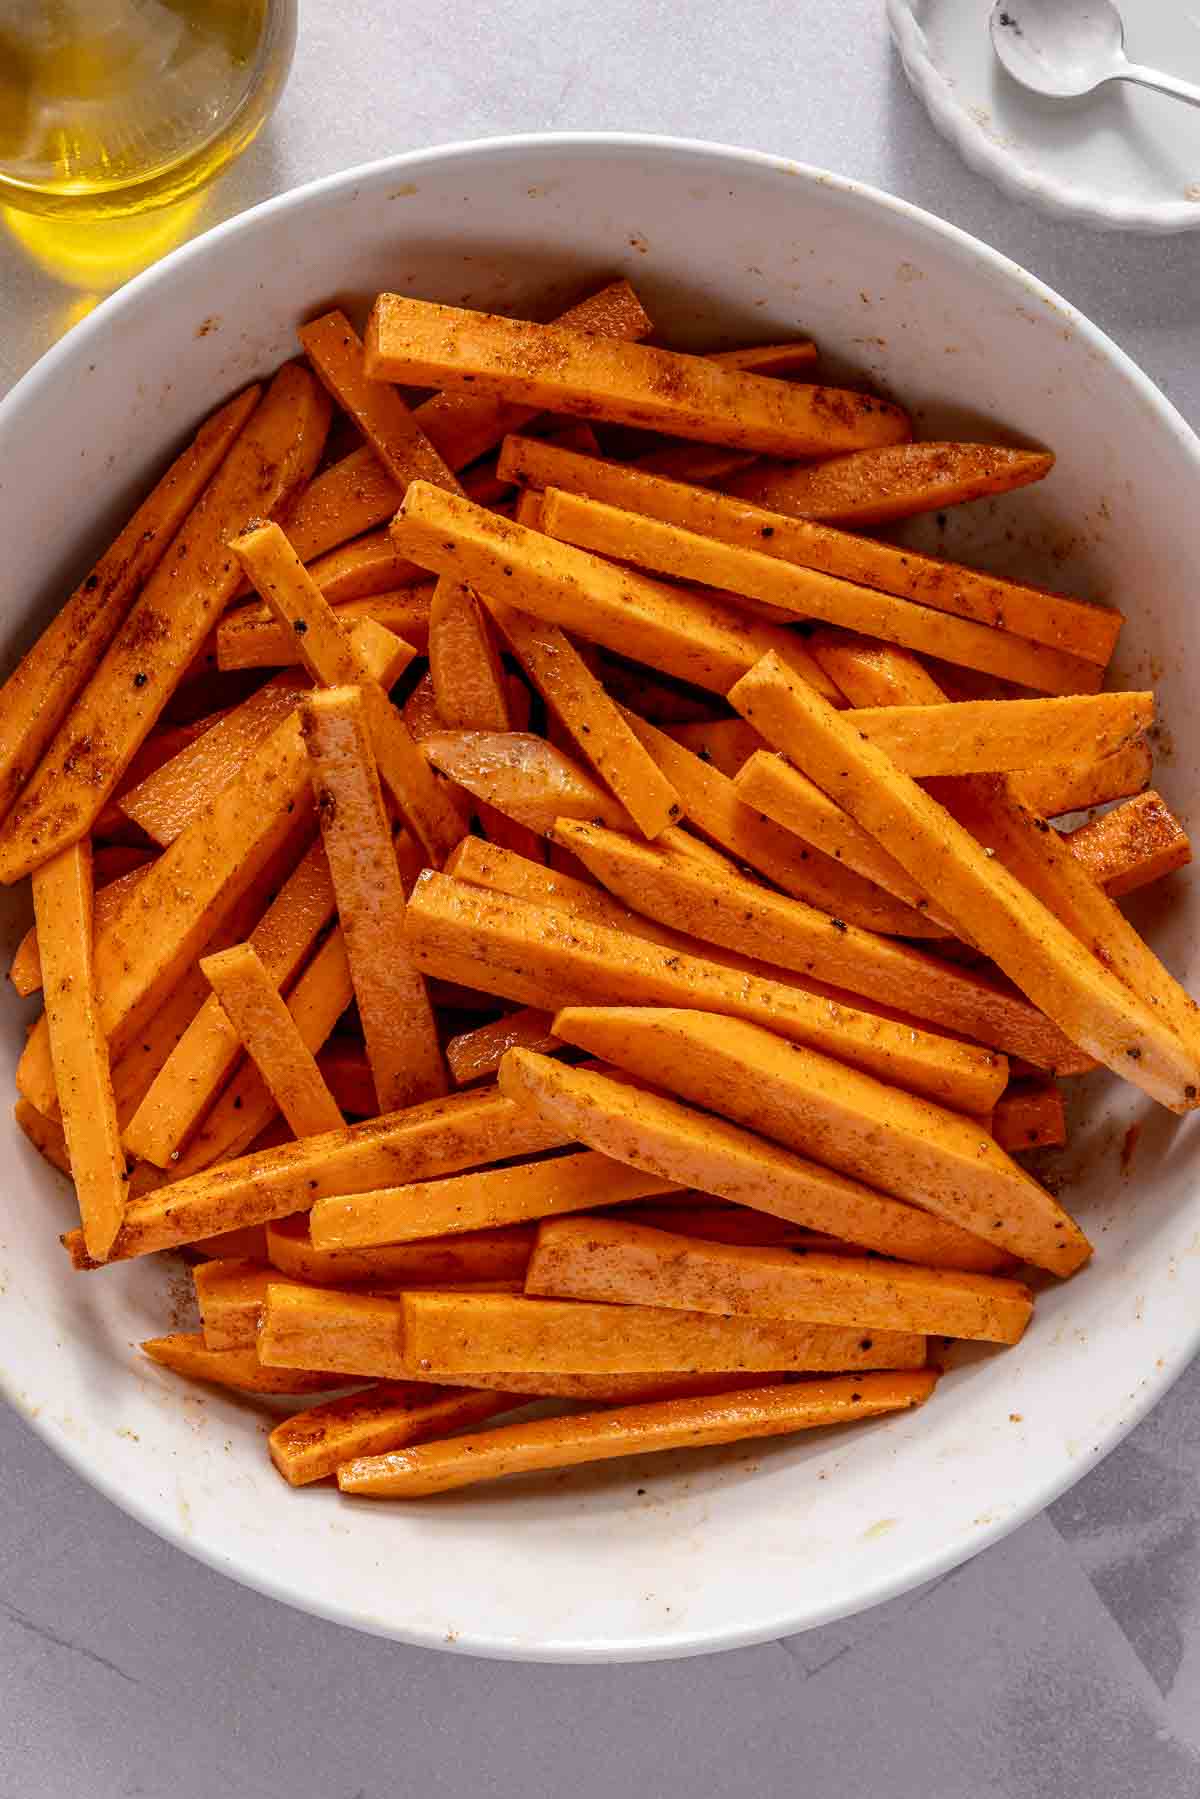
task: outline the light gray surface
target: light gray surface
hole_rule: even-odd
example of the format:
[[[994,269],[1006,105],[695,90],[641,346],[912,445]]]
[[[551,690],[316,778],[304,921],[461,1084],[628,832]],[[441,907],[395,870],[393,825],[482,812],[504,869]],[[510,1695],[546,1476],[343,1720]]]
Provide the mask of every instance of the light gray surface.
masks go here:
[[[108,1799],[137,1794],[185,1799],[382,1799],[385,1794],[543,1795],[812,1795],[812,1799],[1186,1799],[1200,1787],[1200,1373],[1194,1370],[1135,1435],[1052,1511],[952,1576],[860,1618],[788,1642],[685,1663],[591,1670],[511,1666],[406,1650],[304,1618],[222,1580],[132,1524],[62,1467],[12,1414],[0,1415],[0,1683],[0,1799]],[[400,149],[504,131],[591,128],[658,130],[753,145],[859,177],[915,200],[1004,250],[1062,291],[1128,349],[1192,420],[1200,423],[1200,374],[1194,370],[1200,241],[1109,237],[1036,217],[968,173],[935,135],[894,65],[878,0],[742,0],[737,8],[654,8],[644,0],[529,0],[486,7],[450,0],[433,9],[314,0],[304,15],[296,69],[275,124],[207,202],[204,225],[316,175]],[[45,278],[0,234],[0,389],[57,337],[74,297]]]

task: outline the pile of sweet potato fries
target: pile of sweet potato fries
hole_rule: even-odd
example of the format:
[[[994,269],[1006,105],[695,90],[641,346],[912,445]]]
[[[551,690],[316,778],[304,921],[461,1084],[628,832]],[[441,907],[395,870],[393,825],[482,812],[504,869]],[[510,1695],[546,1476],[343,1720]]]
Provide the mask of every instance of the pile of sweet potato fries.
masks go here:
[[[875,395],[819,385],[807,340],[695,356],[650,346],[654,323],[621,280],[546,325],[379,295],[363,340],[339,310],[301,327],[303,355],[206,421],[0,691],[0,880],[31,878],[35,921],[10,968],[18,993],[46,997],[17,1068],[18,1121],[39,1152],[73,1178],[82,1222],[63,1241],[77,1269],[188,1247],[203,1329],[142,1346],[165,1369],[256,1395],[342,1393],[278,1421],[269,1448],[284,1479],[372,1495],[419,1496],[514,1472],[859,1420],[921,1403],[935,1386],[929,1338],[1017,1342],[1032,1316],[1025,1266],[1067,1278],[1089,1259],[1086,1235],[1013,1153],[1065,1141],[1061,1080],[1104,1065],[1178,1113],[1200,1098],[1200,1015],[1114,902],[1190,860],[1188,835],[1150,785],[1153,694],[1100,691],[1122,621],[1119,612],[945,561],[869,531],[1043,478],[1052,456],[964,443],[912,444],[906,415]],[[551,1398],[558,1410],[491,1426],[494,1418]],[[1050,821],[1108,806],[1072,829]]]

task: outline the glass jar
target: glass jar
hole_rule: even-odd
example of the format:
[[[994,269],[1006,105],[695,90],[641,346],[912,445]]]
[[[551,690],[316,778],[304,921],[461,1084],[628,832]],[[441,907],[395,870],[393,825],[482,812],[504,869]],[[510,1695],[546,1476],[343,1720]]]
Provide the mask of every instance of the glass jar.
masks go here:
[[[0,0],[0,205],[63,220],[118,219],[178,201],[214,178],[249,145],[275,106],[290,67],[296,35],[296,0],[32,0]]]

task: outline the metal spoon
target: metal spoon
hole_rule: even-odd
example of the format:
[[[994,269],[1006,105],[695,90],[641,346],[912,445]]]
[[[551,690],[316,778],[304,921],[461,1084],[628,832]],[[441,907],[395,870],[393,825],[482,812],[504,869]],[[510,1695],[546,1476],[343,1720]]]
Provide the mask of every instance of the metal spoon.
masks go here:
[[[988,25],[995,54],[1011,77],[1029,90],[1054,98],[1072,98],[1089,94],[1111,81],[1128,80],[1200,106],[1200,87],[1160,71],[1129,62],[1124,51],[1124,26],[1120,15],[1110,0],[995,0]]]

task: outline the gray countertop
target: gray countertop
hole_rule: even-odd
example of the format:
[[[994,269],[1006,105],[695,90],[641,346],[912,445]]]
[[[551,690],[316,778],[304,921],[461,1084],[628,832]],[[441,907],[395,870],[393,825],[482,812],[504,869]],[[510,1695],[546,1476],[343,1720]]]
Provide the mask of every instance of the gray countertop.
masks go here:
[[[577,1669],[499,1664],[404,1649],[289,1612],[195,1564],[116,1511],[56,1460],[13,1414],[0,1415],[4,1505],[0,1511],[0,1799],[159,1799],[381,1799],[393,1795],[688,1794],[833,1799],[1191,1799],[1200,1789],[1200,1369],[1196,1369],[1104,1464],[1043,1516],[952,1575],[854,1620],[772,1645],[677,1664]],[[889,47],[880,0],[744,0],[736,7],[651,6],[646,0],[505,0],[488,8],[447,0],[432,8],[308,0],[293,77],[273,125],[205,203],[197,229],[317,175],[401,149],[493,133],[581,128],[653,130],[751,145],[859,177],[917,202],[999,247],[1064,293],[1131,353],[1194,423],[1200,423],[1200,373],[1193,360],[1200,296],[1200,235],[1157,240],[1107,235],[1041,217],[1002,196],[960,164],[909,93]],[[0,233],[0,391],[52,344],[81,304]]]

